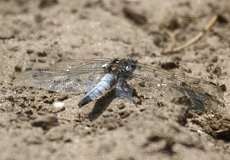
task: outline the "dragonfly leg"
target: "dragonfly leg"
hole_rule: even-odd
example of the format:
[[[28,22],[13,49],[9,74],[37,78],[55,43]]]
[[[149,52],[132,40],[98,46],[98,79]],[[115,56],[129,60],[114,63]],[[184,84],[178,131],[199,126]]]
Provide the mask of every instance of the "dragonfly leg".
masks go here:
[[[133,102],[133,91],[134,91],[127,82],[123,80],[119,80],[117,84],[115,89],[116,97],[121,98],[126,98],[131,101]]]

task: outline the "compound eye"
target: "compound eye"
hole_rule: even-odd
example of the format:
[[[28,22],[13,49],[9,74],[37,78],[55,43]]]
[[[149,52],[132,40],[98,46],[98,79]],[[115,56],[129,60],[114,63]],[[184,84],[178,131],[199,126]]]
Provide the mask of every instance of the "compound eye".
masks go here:
[[[126,71],[130,71],[129,72],[133,70],[133,66],[132,65],[128,65],[127,67],[126,65]]]

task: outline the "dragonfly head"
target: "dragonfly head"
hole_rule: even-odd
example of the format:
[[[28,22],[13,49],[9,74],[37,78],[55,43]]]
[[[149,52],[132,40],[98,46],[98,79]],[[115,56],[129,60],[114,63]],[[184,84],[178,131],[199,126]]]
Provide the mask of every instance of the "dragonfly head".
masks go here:
[[[120,68],[119,72],[120,76],[123,76],[125,78],[129,78],[135,70],[136,68],[136,63],[138,62],[130,58],[126,59],[121,59],[119,63],[119,68]]]

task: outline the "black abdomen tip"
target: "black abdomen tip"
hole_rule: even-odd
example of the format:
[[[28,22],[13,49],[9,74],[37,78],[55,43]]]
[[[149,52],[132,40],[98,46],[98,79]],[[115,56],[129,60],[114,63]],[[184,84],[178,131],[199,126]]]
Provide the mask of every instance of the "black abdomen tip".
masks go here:
[[[84,97],[78,104],[78,105],[80,108],[89,103],[92,101],[90,97],[88,96],[86,97]]]

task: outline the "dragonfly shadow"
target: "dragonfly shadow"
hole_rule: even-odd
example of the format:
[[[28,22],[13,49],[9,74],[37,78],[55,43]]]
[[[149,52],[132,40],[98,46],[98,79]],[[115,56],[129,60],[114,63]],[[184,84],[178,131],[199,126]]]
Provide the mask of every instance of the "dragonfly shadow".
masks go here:
[[[116,98],[115,89],[112,90],[104,95],[104,96],[97,100],[92,111],[89,113],[88,117],[90,121],[93,121],[97,119],[108,107],[115,98]]]

